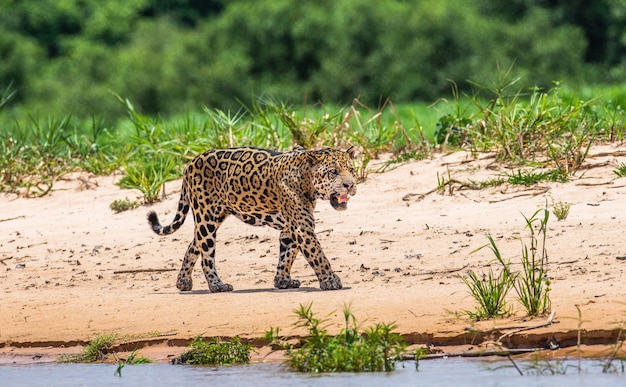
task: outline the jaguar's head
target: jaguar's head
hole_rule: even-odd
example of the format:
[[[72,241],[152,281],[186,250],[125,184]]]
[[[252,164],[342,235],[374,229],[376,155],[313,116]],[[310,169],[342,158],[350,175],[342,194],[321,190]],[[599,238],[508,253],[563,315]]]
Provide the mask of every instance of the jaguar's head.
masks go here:
[[[313,165],[313,183],[315,190],[315,199],[329,200],[332,207],[336,210],[341,211],[347,209],[347,204],[351,196],[356,195],[356,179],[354,175],[353,157],[354,157],[354,148],[352,147],[345,151],[327,148],[318,150],[306,151]]]

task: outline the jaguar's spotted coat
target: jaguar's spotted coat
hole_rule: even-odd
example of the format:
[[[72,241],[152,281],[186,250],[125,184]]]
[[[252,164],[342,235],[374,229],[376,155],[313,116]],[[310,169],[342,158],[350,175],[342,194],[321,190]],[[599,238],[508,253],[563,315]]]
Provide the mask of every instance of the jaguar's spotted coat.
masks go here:
[[[281,230],[279,260],[273,286],[280,289],[298,288],[301,282],[291,278],[290,271],[298,251],[302,253],[317,275],[321,290],[341,289],[342,285],[323,252],[314,230],[315,224],[313,213],[317,199],[329,200],[335,210],[346,210],[349,197],[357,192],[352,160],[353,150],[342,151],[328,148],[317,150],[306,150],[299,147],[288,153],[248,147],[219,150],[210,150],[198,156],[186,167],[177,212],[172,223],[166,226],[161,225],[155,212],[148,213],[148,220],[156,234],[165,235],[175,232],[183,223],[191,207],[195,223],[195,237],[187,249],[177,282],[177,288],[182,291],[192,290],[192,270],[197,259],[202,255],[202,268],[211,292],[231,291],[233,287],[220,279],[215,268],[215,245],[216,231],[227,216],[233,215],[246,223],[257,226],[268,226]]]

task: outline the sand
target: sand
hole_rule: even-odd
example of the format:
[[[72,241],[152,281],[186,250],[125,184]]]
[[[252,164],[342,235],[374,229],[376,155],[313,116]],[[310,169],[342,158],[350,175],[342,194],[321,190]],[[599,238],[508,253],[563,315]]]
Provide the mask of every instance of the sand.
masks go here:
[[[616,145],[594,146],[582,167],[568,183],[542,183],[528,187],[507,185],[475,191],[454,183],[443,193],[436,191],[438,176],[461,181],[483,181],[512,171],[496,161],[493,154],[471,155],[465,152],[433,155],[431,159],[405,164],[385,173],[370,173],[351,200],[347,211],[337,212],[326,202],[317,201],[316,231],[326,254],[345,287],[339,291],[320,291],[314,273],[301,255],[297,258],[291,275],[303,282],[299,290],[273,290],[273,279],[278,253],[278,230],[249,226],[232,217],[218,230],[217,268],[222,280],[234,286],[234,292],[210,294],[198,263],[194,273],[194,291],[181,293],[175,287],[177,273],[193,229],[191,217],[178,232],[165,238],[155,235],[146,222],[146,212],[155,209],[164,224],[170,223],[178,203],[180,180],[166,184],[167,198],[156,204],[116,214],[108,207],[115,199],[139,198],[138,191],[120,189],[116,184],[121,175],[98,177],[76,173],[62,178],[47,197],[32,199],[3,194],[0,199],[0,356],[5,361],[34,360],[80,351],[80,345],[101,334],[116,334],[121,349],[139,347],[161,359],[178,354],[193,337],[243,337],[258,345],[269,327],[278,327],[285,336],[299,336],[305,332],[295,327],[294,309],[312,302],[316,316],[329,318],[329,330],[335,332],[343,326],[342,310],[347,304],[363,328],[381,322],[397,324],[397,329],[409,343],[419,345],[480,347],[499,340],[508,348],[565,348],[576,345],[580,329],[583,344],[612,344],[617,340],[618,328],[626,323],[626,179],[615,176],[614,168],[626,159],[626,152]],[[475,322],[464,312],[476,306],[460,276],[488,271],[495,255],[485,247],[491,234],[505,258],[511,261],[513,270],[520,270],[521,238],[529,244],[524,218],[547,207],[551,211],[554,202],[572,203],[568,217],[559,222],[551,212],[546,239],[552,318],[548,314],[530,319],[512,291],[509,299],[513,314],[507,318]]]

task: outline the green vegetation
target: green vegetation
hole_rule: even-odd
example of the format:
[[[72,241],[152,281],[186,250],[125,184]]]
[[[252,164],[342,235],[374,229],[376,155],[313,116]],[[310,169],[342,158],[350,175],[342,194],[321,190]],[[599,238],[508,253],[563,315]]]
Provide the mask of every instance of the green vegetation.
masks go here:
[[[119,359],[114,350],[115,342],[117,339],[117,335],[113,334],[108,334],[104,335],[100,335],[89,341],[81,354],[69,355],[61,356],[58,360],[59,363],[90,363],[94,362],[105,361],[109,355],[113,355],[118,361],[118,372],[121,377],[121,369],[126,364],[132,364],[130,365],[150,363],[152,361],[145,357],[139,355],[138,351],[134,350],[126,359]]]
[[[575,319],[578,323],[578,337],[576,349],[571,352],[575,352],[575,358],[570,361],[566,359],[555,359],[551,356],[546,357],[541,351],[534,354],[532,362],[526,365],[524,374],[512,356],[507,357],[521,376],[526,375],[564,375],[570,370],[580,373],[586,372],[581,363],[583,357],[581,345],[582,346],[583,323],[588,321],[582,319],[582,313],[579,306],[576,305],[578,315]],[[624,344],[623,335],[626,324],[623,320],[618,323],[616,339],[614,343],[610,345],[610,349],[607,355],[596,354],[599,364],[595,365],[601,367],[603,373],[620,373],[624,374],[626,371],[626,358],[618,355],[621,351]]]
[[[626,177],[626,164],[624,163],[620,163],[613,171],[617,177]]]
[[[512,275],[508,263],[501,262],[506,266],[496,275],[491,267],[486,274],[478,275],[471,270],[467,274],[469,278],[461,277],[461,278],[468,288],[471,295],[478,304],[475,311],[464,311],[472,319],[479,320],[505,316],[510,314],[510,308],[507,303],[506,298],[510,289],[513,287],[515,278]],[[488,236],[493,252],[498,256],[499,252],[491,236]]]
[[[515,289],[519,300],[526,310],[529,316],[535,316],[546,313],[550,310],[551,304],[549,296],[550,288],[550,282],[547,272],[547,252],[545,247],[547,232],[547,225],[550,212],[546,209],[536,211],[530,218],[524,217],[529,235],[530,245],[525,244],[522,240],[522,258],[521,256],[522,269],[519,275],[516,279]],[[539,218],[538,215],[544,215]]]
[[[103,361],[107,355],[113,353],[113,346],[116,339],[116,335],[101,335],[88,342],[88,343],[83,350],[83,354],[63,356],[59,358],[59,362],[64,363],[77,363]]]
[[[116,213],[118,213],[126,211],[133,209],[138,208],[139,204],[135,201],[133,201],[127,198],[123,199],[117,199],[113,201],[110,205],[110,209]]]
[[[117,97],[128,113],[128,120],[122,122],[114,129],[109,128],[101,121],[84,122],[69,116],[58,122],[40,120],[30,115],[27,124],[15,123],[8,126],[7,134],[0,133],[0,192],[16,192],[26,196],[40,196],[49,192],[57,178],[69,172],[82,170],[97,174],[105,174],[121,169],[124,175],[118,184],[122,187],[136,189],[143,194],[145,203],[158,201],[163,190],[163,183],[181,176],[182,166],[192,158],[207,149],[247,145],[283,149],[290,149],[293,145],[302,143],[314,146],[346,147],[360,144],[360,156],[356,163],[357,176],[363,180],[367,175],[369,162],[383,152],[403,152],[415,158],[429,147],[421,127],[407,126],[403,123],[404,112],[389,104],[379,110],[370,110],[357,101],[347,107],[332,107],[321,105],[296,109],[266,99],[262,99],[234,114],[216,110],[205,109],[204,113],[191,113],[168,120],[149,117],[139,113],[130,101]],[[406,125],[416,125],[412,118]]]
[[[249,362],[250,344],[242,343],[240,339],[236,337],[231,341],[222,341],[216,338],[207,340],[197,337],[189,344],[190,349],[178,357],[172,360],[172,364],[216,365],[246,364]]]
[[[559,182],[564,183],[568,181],[569,177],[567,173],[559,170],[543,171],[545,172],[525,171],[519,170],[515,173],[507,174],[506,182],[512,185],[519,185],[530,186],[544,181],[553,182]]]
[[[118,359],[118,365],[115,372],[114,371],[114,376],[122,377],[122,370],[126,364],[134,365],[143,364],[147,364],[152,362],[150,359],[139,355],[137,350],[135,350],[125,359]]]
[[[624,77],[626,5],[616,1],[572,2],[518,1],[503,7],[491,1],[403,1],[327,0],[294,4],[286,0],[180,1],[174,5],[158,0],[99,1],[91,0],[0,1],[0,192],[15,192],[29,197],[46,195],[61,176],[71,171],[85,171],[100,175],[123,171],[120,186],[140,190],[146,203],[159,200],[164,182],[180,176],[183,164],[205,149],[247,145],[286,150],[295,145],[343,147],[356,144],[361,150],[356,167],[359,179],[366,178],[370,162],[386,151],[394,156],[378,170],[382,171],[400,162],[427,157],[432,150],[462,147],[473,152],[496,151],[499,161],[512,165],[519,172],[505,177],[513,184],[531,184],[535,181],[566,181],[581,165],[594,141],[623,141],[626,133]]]
[[[514,172],[483,182],[458,182],[449,175],[437,177],[439,189],[452,191],[454,182],[476,190],[504,183],[530,185],[543,181],[564,182],[581,166],[593,141],[623,140],[624,124],[620,118],[601,110],[607,107],[599,100],[583,104],[572,105],[560,98],[558,88],[545,92],[533,91],[529,102],[516,92],[511,98],[503,96],[503,86],[494,86],[491,99],[460,97],[453,103],[440,102],[435,109],[422,109],[421,105],[397,106],[388,101],[379,108],[372,110],[357,100],[348,106],[313,105],[296,108],[269,98],[260,98],[249,106],[243,105],[237,113],[207,108],[201,113],[188,113],[172,118],[150,117],[138,112],[130,101],[119,96],[108,96],[125,108],[128,118],[112,127],[97,119],[85,121],[69,116],[59,120],[43,119],[30,115],[7,125],[5,133],[0,134],[0,192],[15,192],[25,196],[41,196],[49,192],[57,179],[69,172],[80,170],[103,175],[120,169],[125,174],[118,183],[122,187],[140,190],[146,203],[158,201],[163,194],[163,183],[181,176],[183,165],[196,155],[208,149],[247,145],[286,150],[295,145],[342,147],[356,145],[360,154],[355,163],[357,176],[361,181],[368,176],[370,162],[386,151],[394,155],[377,170],[383,171],[398,163],[427,157],[437,147],[450,147],[450,133],[462,135],[455,143],[473,152],[494,151],[501,162],[517,167]],[[463,114],[463,122],[471,122],[465,128],[449,127],[442,144],[432,144],[430,140],[436,141],[443,127],[436,117],[445,118],[450,114]]]
[[[522,270],[518,272],[512,272],[510,262],[505,260],[492,236],[488,235],[489,244],[478,249],[488,246],[495,256],[495,262],[501,266],[500,274],[496,276],[492,270],[482,276],[469,272],[469,279],[461,277],[478,305],[475,312],[465,311],[470,317],[477,319],[496,317],[507,314],[506,297],[509,290],[513,287],[517,294],[517,299],[524,308],[529,316],[536,316],[547,313],[550,309],[551,303],[549,295],[550,289],[550,282],[547,271],[547,262],[546,241],[549,212],[546,205],[545,209],[536,211],[530,218],[524,216],[526,227],[529,233],[529,245],[522,240],[521,260]]]
[[[16,94],[5,106],[59,117],[61,111],[85,118],[94,115],[115,120],[124,114],[108,96],[110,90],[131,99],[143,113],[168,116],[188,109],[198,110],[203,106],[225,110],[238,108],[237,99],[250,104],[259,93],[293,103],[304,101],[348,104],[356,96],[370,106],[389,99],[399,103],[436,100],[447,93],[449,78],[459,83],[460,93],[471,93],[469,79],[484,85],[500,65],[516,63],[524,90],[536,86],[548,88],[555,79],[571,85],[578,93],[594,83],[621,92],[614,104],[624,106],[626,4],[620,1],[606,0],[583,2],[520,0],[504,5],[492,0],[463,1],[411,0],[407,1],[387,0],[375,2],[359,0],[301,2],[297,4],[286,0],[225,0],[167,2],[162,0],[28,0],[18,1],[4,0],[0,2],[0,91],[11,85]],[[464,125],[454,117],[449,123]]]
[[[337,335],[330,335],[325,328],[326,320],[315,317],[310,304],[301,306],[295,312],[298,319],[296,326],[307,329],[309,333],[303,340],[301,348],[288,347],[287,354],[287,363],[293,370],[303,372],[362,372],[391,371],[395,369],[395,363],[400,357],[406,346],[399,334],[395,332],[395,324],[379,323],[360,332],[355,317],[346,305],[343,310],[345,326]],[[266,339],[272,343],[277,343],[283,347],[288,346],[278,336],[280,330],[271,328],[266,334]]]
[[[553,205],[553,213],[557,219],[558,221],[565,220],[569,214],[571,206],[571,203],[567,202],[554,202]]]

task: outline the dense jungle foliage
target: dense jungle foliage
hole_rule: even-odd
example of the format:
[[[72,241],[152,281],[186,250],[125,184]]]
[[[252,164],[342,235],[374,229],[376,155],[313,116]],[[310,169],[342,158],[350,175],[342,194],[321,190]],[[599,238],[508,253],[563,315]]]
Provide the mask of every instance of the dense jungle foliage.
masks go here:
[[[253,0],[0,0],[0,95],[4,95],[0,116],[25,111],[42,115],[119,118],[126,113],[112,92],[133,102],[139,112],[150,115],[169,115],[208,108],[235,109],[261,95],[301,105],[314,102],[349,104],[357,96],[363,103],[373,107],[388,99],[398,103],[410,101],[432,102],[450,92],[450,79],[457,83],[461,93],[472,90],[469,81],[488,83],[498,69],[513,65],[521,85],[550,88],[554,80],[584,93],[585,85],[624,85],[626,81],[626,2],[620,0],[569,1],[565,0],[445,0],[319,0],[313,1]]]

